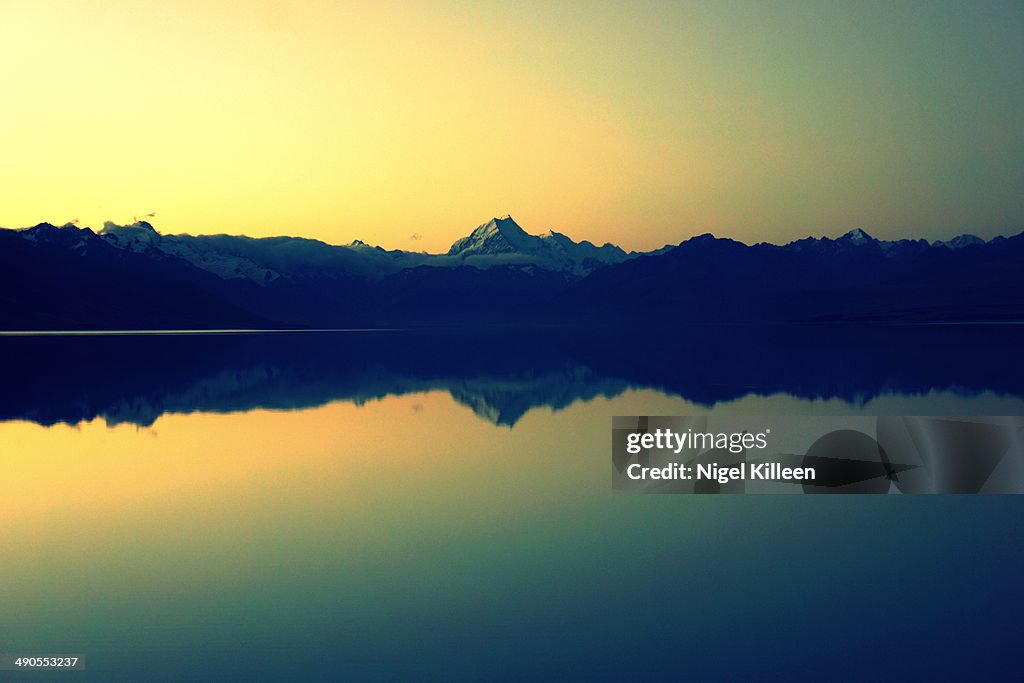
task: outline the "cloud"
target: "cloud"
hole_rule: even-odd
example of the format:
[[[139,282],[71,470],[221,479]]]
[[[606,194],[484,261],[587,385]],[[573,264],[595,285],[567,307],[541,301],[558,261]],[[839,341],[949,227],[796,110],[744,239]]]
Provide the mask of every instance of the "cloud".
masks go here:
[[[417,233],[413,233],[410,237],[411,240],[417,241],[422,239],[422,235],[420,233],[416,232]]]

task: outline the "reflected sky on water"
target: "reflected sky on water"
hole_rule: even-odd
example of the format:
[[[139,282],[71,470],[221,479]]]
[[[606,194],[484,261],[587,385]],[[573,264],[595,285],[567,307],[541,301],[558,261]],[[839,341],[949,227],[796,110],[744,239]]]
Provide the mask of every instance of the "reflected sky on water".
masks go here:
[[[18,402],[9,383],[0,430],[4,488],[0,501],[0,640],[5,651],[74,652],[88,656],[84,680],[273,679],[519,679],[550,675],[587,680],[699,675],[756,676],[797,666],[860,678],[880,673],[879,651],[887,672],[995,673],[1012,649],[1020,595],[1015,585],[1024,562],[1019,497],[714,497],[614,495],[609,484],[610,417],[617,414],[687,414],[703,411],[776,414],[1021,414],[1022,400],[1005,386],[942,386],[955,367],[922,392],[890,390],[855,398],[748,392],[707,405],[644,383],[642,371],[631,365],[617,375],[573,354],[499,358],[406,356],[396,365],[352,346],[330,364],[330,346],[307,347],[309,363],[241,346],[217,356],[192,353],[191,372],[168,373],[160,359],[173,347],[148,347],[83,368],[74,350],[57,363],[67,382],[23,366],[20,377],[37,374]],[[795,392],[822,386],[800,371],[790,378]],[[926,387],[927,377],[898,368],[889,374]]]

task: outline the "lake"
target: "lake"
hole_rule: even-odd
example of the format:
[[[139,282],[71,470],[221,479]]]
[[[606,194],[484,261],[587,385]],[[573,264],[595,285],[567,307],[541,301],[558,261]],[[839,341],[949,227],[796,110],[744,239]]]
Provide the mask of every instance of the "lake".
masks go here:
[[[1024,381],[1017,359],[1024,329],[997,326],[924,328],[684,329],[653,337],[576,331],[466,330],[195,335],[113,335],[0,338],[4,388],[0,404],[0,550],[0,652],[84,654],[88,670],[52,676],[61,680],[473,680],[787,677],[790,672],[864,680],[878,675],[998,677],[1016,657],[1024,550],[1020,496],[660,496],[612,494],[609,441],[611,416],[722,413],[788,415],[1024,415]]]

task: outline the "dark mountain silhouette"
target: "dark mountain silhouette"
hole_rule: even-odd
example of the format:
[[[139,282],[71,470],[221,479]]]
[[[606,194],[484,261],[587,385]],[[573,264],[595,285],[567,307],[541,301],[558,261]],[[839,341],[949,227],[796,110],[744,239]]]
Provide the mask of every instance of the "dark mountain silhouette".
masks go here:
[[[748,245],[707,235],[696,237],[661,255],[641,257],[597,271],[568,287],[559,297],[560,308],[577,312],[584,319],[616,310],[619,319],[657,317],[662,323],[743,321],[747,322],[891,320],[914,321],[1024,320],[1024,234],[986,244],[968,243],[951,248],[946,243],[882,242],[857,229],[838,239],[805,239],[782,246],[767,244]]]
[[[116,248],[87,228],[68,226],[60,228],[45,223],[23,231],[0,230],[0,327],[7,329],[91,329],[265,327],[270,321],[253,310],[234,305],[221,295],[223,280],[178,258],[163,254],[137,253]]]
[[[969,235],[930,244],[923,240],[880,241],[857,229],[837,239],[809,238],[782,245],[742,243],[703,234],[674,247],[647,254],[626,253],[617,247],[573,241],[557,232],[533,237],[507,216],[481,225],[443,256],[386,250],[357,242],[343,247],[301,238],[161,235],[146,221],[129,226],[106,225],[99,235],[88,228],[44,224],[22,231],[0,230],[0,326],[6,329],[53,329],[403,326],[494,323],[579,325],[654,324],[661,328],[690,323],[827,321],[1024,321],[1024,235],[986,242]]]

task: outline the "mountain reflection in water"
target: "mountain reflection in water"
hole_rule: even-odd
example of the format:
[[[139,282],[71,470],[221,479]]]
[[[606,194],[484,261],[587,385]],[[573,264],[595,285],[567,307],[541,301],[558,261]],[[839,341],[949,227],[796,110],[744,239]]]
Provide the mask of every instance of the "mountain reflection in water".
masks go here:
[[[0,419],[73,424],[101,417],[109,424],[150,425],[164,413],[231,412],[258,408],[300,409],[340,400],[357,404],[391,395],[443,390],[488,422],[511,427],[532,408],[562,409],[575,402],[619,395],[628,389],[652,389],[708,407],[751,395],[787,394],[800,399],[840,399],[855,406],[884,395],[917,395],[939,390],[968,398],[983,392],[1024,397],[1024,370],[1014,359],[1024,337],[1022,326],[977,326],[866,326],[690,327],[663,334],[636,334],[629,331],[488,329],[156,335],[25,336],[0,338],[0,371],[5,389],[0,395]]]

